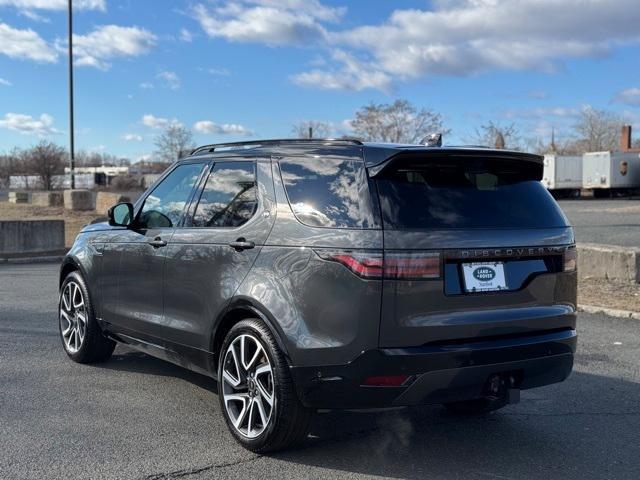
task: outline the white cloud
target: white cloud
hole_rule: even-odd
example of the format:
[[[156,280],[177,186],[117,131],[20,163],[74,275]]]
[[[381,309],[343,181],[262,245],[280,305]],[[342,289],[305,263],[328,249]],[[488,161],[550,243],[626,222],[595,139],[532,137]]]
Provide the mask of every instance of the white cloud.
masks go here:
[[[56,63],[58,55],[56,51],[50,46],[34,31],[30,29],[15,29],[4,23],[0,23],[0,53],[12,58],[25,59],[43,63]]]
[[[135,57],[148,53],[156,45],[157,37],[147,30],[136,27],[126,27],[115,25],[104,25],[96,28],[87,35],[73,35],[75,64],[81,66],[90,66],[104,70],[108,70],[112,65],[108,62],[114,58]],[[66,40],[58,39],[55,44],[59,50],[66,49]]]
[[[143,137],[141,135],[132,133],[127,133],[122,136],[122,139],[126,141],[142,141],[143,139]]]
[[[372,55],[378,68],[399,79],[409,79],[432,75],[468,75],[496,69],[554,71],[557,61],[569,58],[601,56],[607,54],[611,47],[619,43],[640,41],[640,11],[637,7],[637,0],[619,0],[615,2],[604,0],[446,0],[437,2],[432,11],[412,9],[394,11],[388,21],[380,25],[360,27],[332,35],[332,41]]]
[[[635,87],[629,88],[621,91],[615,96],[615,100],[620,103],[626,104],[632,106],[640,106],[640,88]]]
[[[208,120],[203,120],[195,123],[193,127],[196,132],[206,134],[234,135],[239,136],[249,136],[254,135],[252,131],[239,124],[217,124]]]
[[[149,82],[143,82],[139,84],[139,87],[143,89],[153,89],[154,87],[153,83]]]
[[[181,85],[181,80],[175,72],[169,71],[163,71],[157,75],[157,79],[158,78],[164,81],[167,87],[173,90],[178,90]]]
[[[208,73],[215,76],[229,76],[231,73],[228,69],[224,68],[220,68],[218,69],[214,68],[211,68],[207,69],[207,73]]]
[[[193,40],[193,34],[188,30],[184,28],[183,27],[180,31],[180,40],[187,43],[191,43]]]
[[[5,79],[1,78],[0,79],[0,85],[3,86],[12,86],[12,83]]]
[[[360,91],[368,88],[377,89],[388,93],[391,89],[392,79],[388,74],[382,71],[371,67],[371,65],[363,63],[341,50],[336,50],[331,57],[341,64],[340,68],[325,70],[316,69],[298,74],[292,76],[293,82],[301,86],[331,90],[341,90]]]
[[[61,132],[53,127],[54,118],[50,115],[44,113],[38,118],[34,118],[29,115],[14,113],[6,113],[4,118],[0,118],[0,128],[4,128],[24,134],[28,134],[42,136],[57,134]]]
[[[0,6],[11,6],[20,9],[62,10],[67,10],[68,6],[68,0],[0,0]],[[106,0],[74,0],[73,4],[74,10],[93,10],[106,11]]]
[[[325,6],[318,0],[241,0],[237,2],[209,7],[199,3],[193,7],[193,14],[209,37],[221,37],[231,41],[264,43],[270,45],[296,45],[325,40],[328,34],[322,22],[336,22],[344,13],[346,9]]]
[[[153,129],[164,129],[171,125],[183,125],[175,119],[169,119],[161,117],[157,117],[151,114],[144,114],[141,121],[143,125]]]
[[[20,15],[24,16],[30,19],[31,20],[42,23],[51,23],[51,20],[47,17],[41,15],[31,10],[21,10],[23,11],[19,11]]]

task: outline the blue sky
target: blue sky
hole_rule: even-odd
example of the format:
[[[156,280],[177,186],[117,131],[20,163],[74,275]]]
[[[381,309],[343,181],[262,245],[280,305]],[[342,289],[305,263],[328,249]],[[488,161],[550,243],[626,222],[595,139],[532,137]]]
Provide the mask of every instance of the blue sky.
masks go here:
[[[76,148],[105,151],[137,160],[154,152],[153,138],[168,123],[179,122],[193,129],[197,143],[290,136],[293,122],[310,119],[331,122],[336,135],[348,133],[348,123],[358,108],[370,102],[390,102],[399,97],[441,113],[452,132],[446,142],[453,144],[468,141],[476,127],[489,119],[503,123],[515,122],[523,135],[548,137],[553,126],[560,135],[567,135],[581,109],[589,106],[617,111],[638,128],[640,124],[640,10],[636,0],[437,0],[431,1],[223,0],[75,0],[76,92]],[[32,144],[45,137],[66,146],[68,131],[66,33],[66,0],[0,0],[0,151]]]

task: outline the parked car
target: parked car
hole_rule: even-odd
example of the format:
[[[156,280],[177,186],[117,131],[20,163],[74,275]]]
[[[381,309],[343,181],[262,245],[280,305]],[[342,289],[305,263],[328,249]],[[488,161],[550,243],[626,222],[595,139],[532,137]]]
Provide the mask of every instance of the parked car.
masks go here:
[[[64,349],[72,360],[82,363],[106,361],[119,342],[217,379],[220,407],[232,434],[244,447],[257,452],[279,450],[305,437],[312,413],[319,409],[364,409],[441,403],[454,413],[485,413],[518,401],[520,391],[564,380],[571,372],[576,344],[576,254],[573,231],[559,207],[541,183],[544,160],[540,156],[501,150],[364,143],[348,140],[273,140],[201,147],[171,167],[135,204],[120,203],[109,211],[109,222],[85,226],[64,260],[60,274],[59,326]]]

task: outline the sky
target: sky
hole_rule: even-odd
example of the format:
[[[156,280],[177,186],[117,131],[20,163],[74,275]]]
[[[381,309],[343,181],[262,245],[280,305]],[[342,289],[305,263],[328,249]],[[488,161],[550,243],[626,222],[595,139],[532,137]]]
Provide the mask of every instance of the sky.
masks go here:
[[[292,136],[292,124],[309,119],[330,122],[335,136],[349,134],[349,123],[359,108],[370,103],[389,103],[399,98],[440,113],[450,132],[444,140],[448,145],[469,142],[476,128],[489,120],[503,124],[515,123],[522,135],[549,138],[553,127],[559,137],[568,135],[582,109],[591,107],[616,111],[640,131],[640,6],[637,0],[225,0],[74,0],[75,127],[77,149],[115,154],[136,160],[149,158],[154,150],[154,139],[168,124],[179,123],[193,130],[196,144]],[[68,146],[67,45],[67,0],[0,0],[0,153],[15,146],[28,147],[43,138]]]

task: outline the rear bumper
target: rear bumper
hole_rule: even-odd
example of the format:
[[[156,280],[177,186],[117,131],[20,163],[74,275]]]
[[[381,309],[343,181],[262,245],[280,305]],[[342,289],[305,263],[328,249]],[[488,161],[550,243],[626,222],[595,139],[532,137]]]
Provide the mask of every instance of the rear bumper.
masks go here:
[[[376,349],[364,352],[350,364],[337,366],[293,367],[291,370],[301,402],[307,407],[334,409],[381,408],[387,407],[443,403],[481,397],[489,376],[496,374],[511,373],[517,380],[516,388],[527,389],[560,382],[568,377],[573,367],[573,358],[577,343],[577,334],[573,328],[548,333],[443,345],[406,348]],[[408,375],[409,379],[401,387],[362,386],[364,380],[370,376]]]

